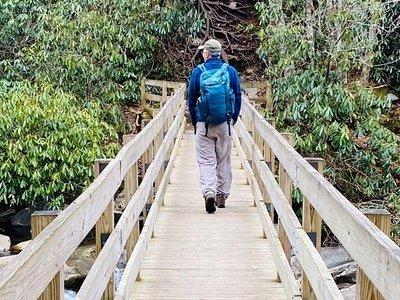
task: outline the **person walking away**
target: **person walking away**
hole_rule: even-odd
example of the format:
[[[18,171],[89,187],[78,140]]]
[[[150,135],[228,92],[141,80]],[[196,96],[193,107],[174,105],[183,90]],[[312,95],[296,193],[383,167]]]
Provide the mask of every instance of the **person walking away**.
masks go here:
[[[232,144],[231,131],[231,126],[235,124],[239,116],[241,105],[241,91],[239,75],[235,68],[222,61],[221,56],[222,46],[220,42],[211,38],[198,48],[202,51],[204,63],[199,65],[192,71],[189,82],[188,105],[192,123],[194,127],[196,136],[196,152],[200,175],[200,186],[205,202],[205,208],[208,213],[214,213],[217,205],[220,209],[225,207],[225,201],[229,195],[232,180],[231,161],[231,148]]]

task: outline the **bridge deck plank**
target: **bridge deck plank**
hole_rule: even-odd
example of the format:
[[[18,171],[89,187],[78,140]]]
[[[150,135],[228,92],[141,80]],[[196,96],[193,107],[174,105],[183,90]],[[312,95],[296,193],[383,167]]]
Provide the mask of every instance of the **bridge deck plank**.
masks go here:
[[[286,299],[282,284],[276,282],[276,269],[267,241],[262,238],[262,229],[257,210],[253,205],[253,199],[250,186],[245,184],[245,176],[233,149],[233,189],[226,209],[218,209],[214,215],[206,215],[198,184],[198,172],[195,156],[195,146],[193,132],[187,131],[184,136],[171,177],[171,183],[167,189],[165,197],[165,206],[161,208],[155,230],[155,236],[151,241],[141,269],[142,281],[136,282],[132,299],[266,299]]]

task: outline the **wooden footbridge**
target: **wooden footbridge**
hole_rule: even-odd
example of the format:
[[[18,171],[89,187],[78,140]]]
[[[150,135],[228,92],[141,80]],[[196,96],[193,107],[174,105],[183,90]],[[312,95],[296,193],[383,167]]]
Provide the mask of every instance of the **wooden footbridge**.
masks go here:
[[[77,299],[263,299],[344,299],[320,256],[322,220],[328,226],[358,264],[357,283],[357,299],[400,299],[400,249],[386,234],[390,228],[390,215],[378,211],[360,212],[322,176],[323,161],[319,159],[304,159],[292,148],[293,138],[289,133],[280,134],[274,127],[274,121],[264,118],[249,101],[244,101],[241,119],[234,127],[233,171],[234,177],[232,192],[225,209],[218,209],[214,215],[204,213],[204,204],[197,185],[198,177],[194,147],[194,136],[185,119],[185,84],[147,80],[142,85],[143,98],[162,103],[159,112],[139,134],[128,140],[114,159],[98,160],[95,165],[97,178],[73,203],[60,213],[38,212],[32,216],[32,232],[35,237],[21,253],[12,259],[0,275],[0,299],[63,299],[63,270],[65,262],[95,226],[97,258],[77,294]],[[305,197],[301,223],[290,206],[293,187],[299,188]],[[123,186],[127,206],[118,221],[114,224],[114,197]],[[129,259],[119,283],[114,283],[114,270],[123,252]],[[301,284],[295,278],[290,266],[292,254],[297,257],[302,269]],[[251,87],[246,91],[251,94]]]

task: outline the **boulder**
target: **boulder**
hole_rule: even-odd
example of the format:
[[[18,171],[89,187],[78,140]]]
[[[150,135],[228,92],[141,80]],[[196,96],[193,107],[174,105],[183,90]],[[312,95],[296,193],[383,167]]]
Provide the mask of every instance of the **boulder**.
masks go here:
[[[342,282],[355,283],[356,277],[356,272],[357,266],[356,264],[353,260],[352,262],[346,263],[335,267],[330,269],[329,270],[333,277],[336,282]]]
[[[349,254],[345,249],[344,247],[340,246],[336,246],[334,247],[323,247],[321,250],[321,255],[325,263],[329,269],[341,265],[351,262],[353,260]]]
[[[74,283],[85,278],[94,262],[96,257],[95,245],[86,245],[78,247],[67,261],[64,270],[64,277],[66,287],[74,285]]]
[[[0,252],[10,251],[11,242],[10,237],[9,237],[5,235],[1,235],[0,233]]]
[[[12,246],[11,249],[11,250],[16,252],[20,252],[24,249],[25,249],[28,244],[29,244],[31,240],[26,240],[28,241],[21,242],[17,244]]]
[[[29,208],[24,208],[16,213],[11,219],[11,225],[16,226],[30,227],[31,212]]]

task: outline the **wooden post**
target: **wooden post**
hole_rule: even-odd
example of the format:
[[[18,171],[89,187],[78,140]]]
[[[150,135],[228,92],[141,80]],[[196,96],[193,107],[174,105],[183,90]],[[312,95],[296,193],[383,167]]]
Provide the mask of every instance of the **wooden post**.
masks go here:
[[[167,100],[167,82],[165,81],[163,81],[162,88],[162,94],[163,104],[164,102],[164,105]]]
[[[321,238],[322,220],[321,218],[314,208],[306,198],[303,199],[302,216],[302,224],[304,229],[310,237],[316,248],[319,252],[321,249]],[[302,271],[301,290],[303,299],[317,299],[308,280],[304,271]],[[321,158],[305,158],[320,174],[323,174],[324,166],[324,160]]]
[[[268,82],[266,82],[266,90],[265,95],[266,103],[266,107],[271,113],[273,110],[273,106],[272,95],[271,84]]]
[[[114,228],[114,203],[113,199],[111,199],[105,210],[100,217],[96,223],[95,227],[96,243],[96,255],[100,255],[99,254],[108,237]],[[114,293],[115,289],[114,284],[114,275],[111,275],[107,286],[103,294],[102,299],[107,300],[114,298]],[[111,160],[109,159],[96,159],[93,168],[95,177],[99,176],[99,174],[103,171],[105,167]]]
[[[292,195],[293,185],[292,181],[289,176],[286,172],[281,164],[279,164],[279,184],[288,202],[292,205]],[[290,265],[291,257],[291,245],[286,233],[279,219],[278,221],[278,231],[279,239],[281,243],[289,263]],[[289,143],[292,147],[294,144],[294,135],[291,133],[282,133],[282,135]],[[277,278],[280,283],[280,278],[278,273]]]
[[[137,190],[138,188],[138,163],[136,162],[128,172],[125,178],[125,188],[124,186],[125,194],[125,201],[126,205],[127,205]],[[137,221],[133,229],[128,238],[126,245],[126,254],[129,261],[130,257],[136,244],[139,237],[139,221]],[[130,140],[134,138],[134,135],[123,135],[123,145],[126,145]],[[138,274],[137,280],[140,280],[140,276]]]
[[[356,300],[384,300],[383,296],[379,292],[368,278],[361,269],[362,268],[358,267],[356,275]],[[391,232],[391,214],[387,210],[383,209],[363,209],[362,211],[381,231],[387,235]]]
[[[64,269],[62,266],[60,270],[50,282],[46,288],[38,299],[43,300],[55,300],[64,299]],[[62,211],[35,211],[31,216],[31,227],[32,239],[39,235],[39,233],[47,227],[58,215]]]
[[[145,79],[144,77],[141,81],[141,89],[140,87],[141,95],[141,107],[143,110],[146,106],[145,88]]]
[[[266,141],[263,141],[262,148],[262,152],[264,159],[265,163],[266,163],[273,174],[274,174],[275,157],[273,153],[273,152],[269,146]],[[270,200],[266,189],[264,185],[262,184],[260,185],[264,188],[262,188],[262,193],[264,201],[266,204],[271,216],[272,222],[274,222],[274,208]],[[275,119],[271,118],[266,118],[265,120],[275,127]]]

